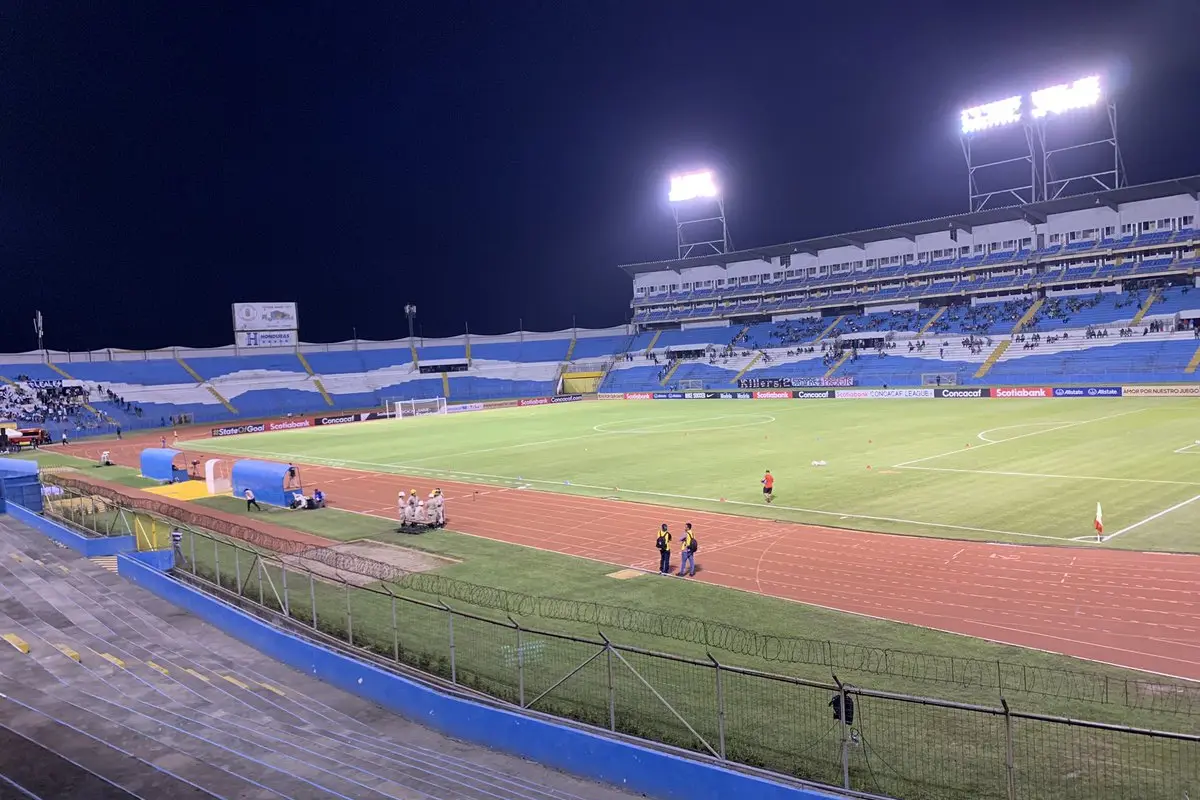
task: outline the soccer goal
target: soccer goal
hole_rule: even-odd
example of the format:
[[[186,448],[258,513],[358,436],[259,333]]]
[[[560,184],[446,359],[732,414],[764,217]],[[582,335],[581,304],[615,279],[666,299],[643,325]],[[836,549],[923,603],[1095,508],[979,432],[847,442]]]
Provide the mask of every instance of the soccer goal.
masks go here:
[[[938,372],[936,373],[921,373],[922,386],[937,386],[958,385],[958,375],[954,372]]]
[[[445,397],[436,397],[434,398],[394,400],[389,402],[387,410],[390,416],[397,418],[404,418],[434,414],[447,414],[447,402]]]
[[[691,380],[678,380],[677,387],[679,391],[703,391],[705,388],[703,380],[689,379]]]

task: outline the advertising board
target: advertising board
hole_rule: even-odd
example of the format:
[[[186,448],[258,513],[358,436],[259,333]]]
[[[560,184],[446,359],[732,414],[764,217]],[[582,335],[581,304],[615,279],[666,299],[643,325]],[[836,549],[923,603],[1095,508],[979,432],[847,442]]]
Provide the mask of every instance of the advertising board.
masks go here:
[[[828,387],[855,387],[855,378],[850,376],[828,377],[771,377],[738,379],[738,389],[786,389]]]
[[[299,344],[298,332],[294,330],[286,331],[235,331],[235,343],[238,348],[245,349],[276,347],[295,347]]]
[[[989,390],[981,387],[982,388],[940,388],[934,389],[934,397],[938,398],[953,399],[977,399],[990,397]]]
[[[1194,385],[1133,386],[1121,386],[1122,397],[1171,397],[1175,396],[1190,397],[1200,396],[1200,384]]]
[[[1049,387],[995,387],[990,390],[990,396],[994,398],[1043,398],[1052,397],[1053,393]]]
[[[807,400],[814,399],[832,399],[835,395],[834,390],[826,389],[818,389],[816,390],[800,390],[792,392],[792,398],[797,399]]]
[[[446,413],[451,414],[468,412],[481,411],[485,408],[483,403],[470,403],[468,404],[454,404],[446,406]]]
[[[597,393],[597,400],[619,400],[628,399],[624,393]]]
[[[269,432],[302,429],[312,427],[316,424],[313,420],[306,418],[294,418],[260,423],[249,423],[238,425],[224,426],[211,429],[211,437],[216,438],[253,433]]]
[[[756,391],[752,394],[754,399],[792,399],[792,391]]]
[[[1052,389],[1052,393],[1054,397],[1070,398],[1079,397],[1122,397],[1122,387],[1057,387]]]
[[[849,390],[836,390],[833,395],[838,399],[905,399],[928,398],[934,397],[934,389],[892,389],[862,390],[853,389]]]
[[[298,315],[296,302],[267,302],[265,303],[234,303],[232,307],[233,312],[234,330],[246,332],[279,331],[298,331]]]

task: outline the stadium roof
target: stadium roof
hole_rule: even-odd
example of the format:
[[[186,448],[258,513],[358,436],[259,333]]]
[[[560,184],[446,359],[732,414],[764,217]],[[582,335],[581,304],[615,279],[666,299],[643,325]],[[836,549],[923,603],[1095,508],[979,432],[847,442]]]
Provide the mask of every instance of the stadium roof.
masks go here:
[[[1061,198],[1030,204],[992,209],[799,241],[680,260],[676,259],[620,265],[630,276],[667,270],[679,271],[684,268],[727,264],[799,253],[815,254],[821,250],[845,246],[863,247],[867,243],[903,238],[915,241],[916,236],[955,228],[970,233],[974,226],[1021,220],[1036,224],[1044,223],[1049,215],[1102,206],[1116,210],[1119,205],[1145,200],[1186,194],[1197,200],[1200,195],[1200,176],[1187,177]]]

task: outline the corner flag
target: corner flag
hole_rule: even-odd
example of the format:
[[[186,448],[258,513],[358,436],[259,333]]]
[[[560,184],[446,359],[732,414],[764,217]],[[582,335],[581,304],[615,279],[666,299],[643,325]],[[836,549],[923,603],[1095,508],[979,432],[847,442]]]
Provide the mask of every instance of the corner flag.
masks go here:
[[[1102,511],[1100,503],[1097,503],[1096,513],[1094,523],[1095,529],[1098,535],[1103,533],[1103,522]]]

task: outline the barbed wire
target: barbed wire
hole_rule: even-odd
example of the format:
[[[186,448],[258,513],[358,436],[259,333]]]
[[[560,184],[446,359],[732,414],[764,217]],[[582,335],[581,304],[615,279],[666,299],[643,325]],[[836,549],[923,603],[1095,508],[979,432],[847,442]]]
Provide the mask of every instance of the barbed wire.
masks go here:
[[[870,646],[823,639],[769,634],[711,620],[583,600],[539,596],[425,572],[414,572],[368,557],[279,536],[243,524],[216,511],[124,492],[110,484],[97,484],[77,476],[43,475],[43,482],[184,524],[202,536],[218,535],[242,541],[255,549],[282,559],[289,569],[310,573],[320,580],[329,576],[316,564],[344,573],[363,576],[414,593],[519,617],[563,621],[689,643],[770,663],[816,666],[843,673],[871,674],[960,687],[1029,694],[1178,714],[1200,714],[1200,685],[1112,678],[1101,673],[1034,666],[1003,661]]]

